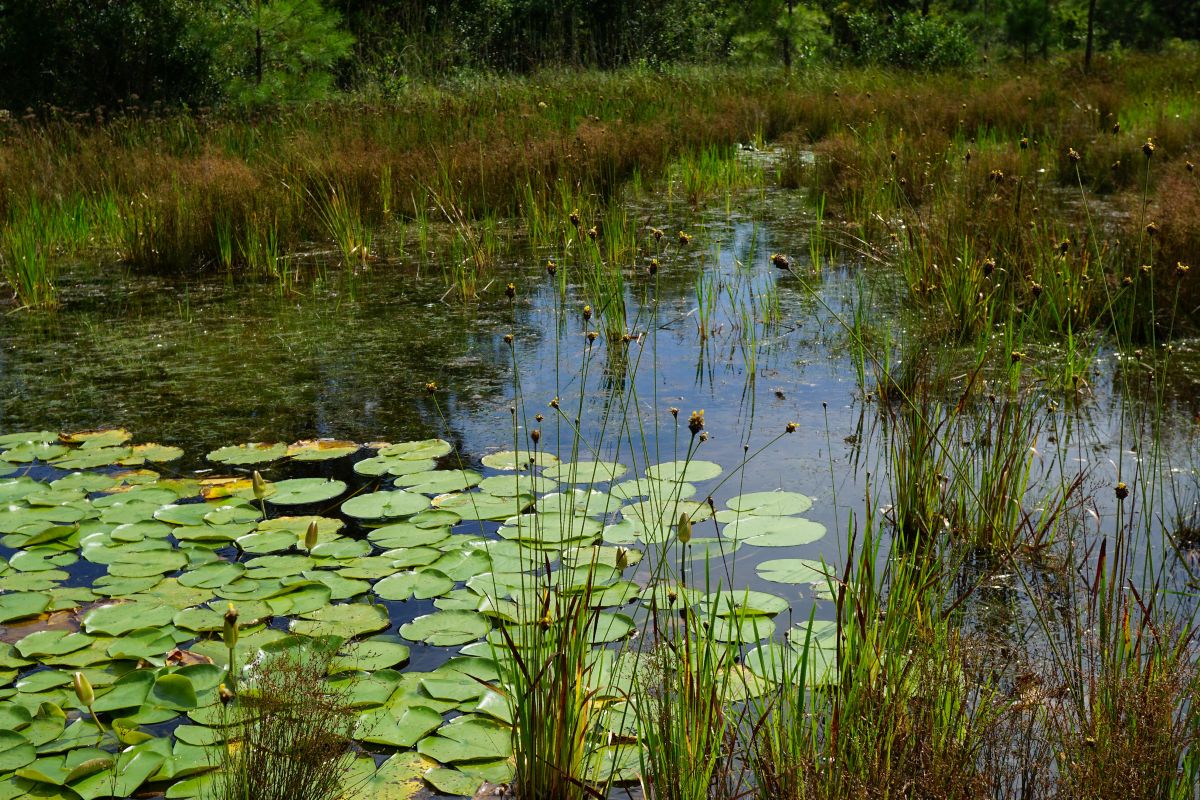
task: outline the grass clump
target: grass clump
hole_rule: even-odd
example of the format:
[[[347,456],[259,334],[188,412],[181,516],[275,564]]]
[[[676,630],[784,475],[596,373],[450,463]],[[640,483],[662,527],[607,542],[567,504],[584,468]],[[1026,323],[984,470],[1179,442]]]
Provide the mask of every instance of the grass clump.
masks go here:
[[[354,757],[350,738],[358,717],[346,693],[325,681],[332,652],[316,642],[264,654],[245,669],[236,697],[226,707],[228,736],[214,795],[219,800],[331,800],[342,796]]]

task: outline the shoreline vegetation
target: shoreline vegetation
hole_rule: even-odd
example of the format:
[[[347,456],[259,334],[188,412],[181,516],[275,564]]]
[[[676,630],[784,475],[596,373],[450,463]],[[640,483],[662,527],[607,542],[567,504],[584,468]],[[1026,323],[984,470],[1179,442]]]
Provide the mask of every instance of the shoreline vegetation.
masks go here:
[[[56,263],[85,254],[155,272],[222,271],[281,279],[288,273],[288,255],[332,246],[348,266],[384,255],[422,259],[431,228],[452,229],[476,263],[488,260],[499,228],[547,244],[574,209],[594,220],[630,180],[650,183],[680,158],[726,160],[736,147],[770,143],[787,153],[782,166],[762,180],[799,187],[862,242],[928,285],[928,260],[1041,258],[1022,228],[1035,225],[1040,238],[1092,251],[1110,280],[1134,277],[1152,246],[1161,264],[1155,290],[1171,289],[1175,263],[1187,264],[1196,246],[1200,178],[1193,168],[1197,112],[1195,59],[1133,55],[1085,76],[1069,63],[997,66],[929,76],[900,75],[873,69],[810,69],[788,76],[777,70],[702,68],[607,73],[551,71],[524,78],[486,77],[451,86],[412,86],[398,97],[342,100],[253,112],[156,113],[136,108],[101,118],[63,113],[5,120],[0,158],[4,272],[20,305],[53,305]],[[899,226],[911,231],[892,253]],[[913,221],[928,240],[912,241]],[[1195,304],[1191,294],[1182,301],[1188,317]],[[1089,205],[1097,206],[1096,219],[1082,218]]]

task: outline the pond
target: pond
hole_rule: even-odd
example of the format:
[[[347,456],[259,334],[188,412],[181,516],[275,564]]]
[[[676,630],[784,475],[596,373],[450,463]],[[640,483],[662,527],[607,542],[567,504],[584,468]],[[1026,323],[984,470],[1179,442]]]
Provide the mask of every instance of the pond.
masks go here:
[[[396,242],[389,255],[352,271],[333,265],[291,289],[221,278],[149,278],[108,262],[75,264],[56,315],[9,314],[0,321],[0,430],[9,476],[0,480],[0,525],[3,716],[12,732],[0,744],[1,796],[120,796],[145,785],[174,797],[200,796],[210,784],[228,652],[220,638],[227,602],[238,606],[241,655],[290,646],[287,633],[342,636],[334,669],[358,711],[356,738],[380,769],[368,780],[415,786],[411,748],[443,765],[428,781],[451,793],[505,778],[503,720],[479,709],[497,670],[484,664],[503,643],[493,625],[528,588],[513,581],[544,563],[603,575],[593,642],[620,656],[646,629],[663,563],[682,563],[694,597],[732,588],[710,634],[735,645],[753,672],[754,653],[810,627],[818,640],[833,614],[828,576],[846,569],[848,531],[888,505],[876,489],[889,468],[888,425],[870,381],[860,310],[868,307],[876,358],[911,359],[895,276],[848,251],[815,266],[809,257],[816,217],[795,192],[763,187],[718,208],[632,202],[628,214],[646,225],[617,290],[625,324],[605,335],[611,309],[595,305],[582,246],[542,249],[515,238],[472,300],[447,295],[441,255]],[[1089,393],[1080,400],[1050,393],[1038,411],[1033,484],[1114,484],[1145,436],[1144,398],[1120,396],[1116,375],[1133,364],[1099,349]],[[1172,491],[1189,492],[1195,355],[1181,342],[1156,438]],[[1005,607],[1029,608],[1019,579],[994,569],[967,612],[978,628],[1006,636]],[[102,737],[71,685],[76,669],[95,687],[94,713],[147,758],[138,769],[110,761],[76,770]],[[1160,541],[1150,545],[1180,589],[1191,573]],[[1079,511],[1108,521],[1118,506],[1102,499]],[[678,511],[691,515],[692,539],[679,548]],[[954,352],[945,342],[919,342],[919,350]],[[310,269],[334,257],[318,252],[303,257]]]

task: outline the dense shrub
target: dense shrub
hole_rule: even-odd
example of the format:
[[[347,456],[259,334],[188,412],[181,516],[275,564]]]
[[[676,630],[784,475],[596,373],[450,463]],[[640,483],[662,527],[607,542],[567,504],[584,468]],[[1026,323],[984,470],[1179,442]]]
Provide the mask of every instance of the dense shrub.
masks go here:
[[[887,18],[863,12],[849,14],[845,21],[847,33],[846,49],[851,60],[857,63],[916,69],[933,70],[964,65],[974,59],[975,51],[965,31],[957,23],[942,18],[909,13]]]

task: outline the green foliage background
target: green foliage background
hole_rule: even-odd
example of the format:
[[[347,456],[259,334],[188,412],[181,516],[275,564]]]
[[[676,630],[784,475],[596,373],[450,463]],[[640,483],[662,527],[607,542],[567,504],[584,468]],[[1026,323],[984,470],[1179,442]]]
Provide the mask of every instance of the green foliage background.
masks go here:
[[[321,99],[336,91],[369,89],[385,92],[412,80],[485,71],[526,72],[547,67],[618,68],[632,65],[658,69],[677,63],[803,64],[840,61],[923,70],[961,66],[990,55],[1040,59],[1085,45],[1090,2],[1094,4],[1094,44],[1100,52],[1158,48],[1170,40],[1200,40],[1200,4],[1190,0],[750,0],[739,4],[709,0],[215,0],[0,0],[0,108],[18,111],[56,106],[89,111],[126,104],[203,105],[220,101],[249,106]]]

